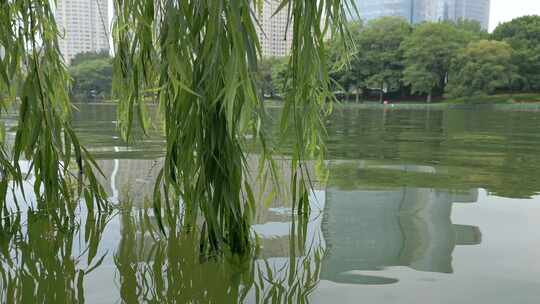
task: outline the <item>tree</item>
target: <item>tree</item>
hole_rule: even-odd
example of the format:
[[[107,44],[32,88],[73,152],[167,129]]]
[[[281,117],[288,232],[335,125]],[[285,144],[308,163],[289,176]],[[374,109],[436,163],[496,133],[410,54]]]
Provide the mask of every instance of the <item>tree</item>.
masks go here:
[[[98,183],[93,171],[96,166],[91,156],[81,145],[71,126],[70,116],[72,108],[69,97],[69,77],[60,53],[58,43],[59,31],[56,24],[53,11],[54,3],[48,0],[19,0],[0,2],[0,48],[2,52],[0,59],[0,87],[9,88],[9,100],[16,101],[19,106],[18,125],[13,146],[7,154],[2,146],[0,150],[0,218],[9,218],[12,206],[6,205],[6,194],[10,184],[24,192],[24,178],[30,174],[21,170],[19,160],[26,159],[30,161],[37,207],[42,210],[49,210],[57,215],[73,215],[76,204],[80,198],[84,197],[90,213],[96,205],[98,209],[108,209],[105,191]],[[0,109],[6,108],[6,99],[1,99]]]
[[[128,141],[136,118],[145,132],[150,126],[145,105],[148,94],[153,94],[160,101],[164,119],[164,132],[167,144],[164,165],[157,180],[154,195],[154,214],[163,233],[165,224],[192,227],[204,219],[201,229],[201,251],[205,253],[227,248],[234,253],[244,253],[249,250],[250,226],[255,200],[250,184],[252,176],[248,168],[247,139],[261,147],[261,178],[275,174],[275,170],[263,171],[267,167],[275,169],[271,157],[272,149],[267,143],[262,122],[266,116],[255,77],[260,56],[260,46],[253,9],[262,9],[263,0],[116,0],[113,32],[115,55],[113,70],[113,92],[119,100],[118,109],[119,130]],[[94,164],[89,153],[79,143],[70,123],[69,77],[58,47],[59,32],[53,14],[54,0],[15,0],[0,2],[0,42],[7,52],[0,65],[0,79],[7,87],[17,79],[22,79],[22,89],[16,92],[20,101],[20,119],[11,159],[0,153],[0,164],[3,175],[0,185],[0,217],[7,218],[5,200],[8,181],[12,177],[23,192],[23,175],[17,163],[24,155],[31,161],[35,180],[34,190],[39,199],[38,205],[52,211],[59,205],[73,215],[73,208],[79,197],[74,198],[71,166],[75,167],[78,194],[83,194],[89,209],[95,206],[105,207],[103,188],[99,186],[93,173]],[[281,125],[283,134],[294,134],[291,156],[292,209],[305,218],[309,212],[308,194],[309,176],[304,162],[309,158],[323,158],[324,117],[329,111],[332,97],[325,40],[329,34],[347,34],[345,23],[350,0],[281,0],[280,10],[287,12],[293,36]],[[182,223],[176,222],[183,209]]]
[[[453,62],[448,85],[448,96],[455,97],[470,96],[494,93],[498,89],[508,87],[517,77],[517,68],[512,62],[512,48],[505,42],[483,40],[471,43],[465,48],[459,51],[456,58]]]
[[[468,41],[472,41],[486,39],[490,39],[490,34],[486,30],[482,28],[482,26],[479,22],[475,20],[465,19],[460,19],[453,24],[457,30],[462,32],[462,35],[467,36],[464,38]]]
[[[361,66],[357,56],[360,54],[359,41],[363,27],[363,23],[360,21],[353,21],[348,24],[349,28],[350,38],[338,36],[328,42],[329,56],[329,68],[331,77],[335,82],[333,89],[334,91],[342,88],[348,92],[355,91],[358,102],[360,89],[364,86],[367,71]],[[347,45],[347,43],[351,43],[352,45]]]
[[[203,249],[215,251],[226,246],[234,253],[242,253],[249,249],[250,222],[255,202],[249,181],[251,176],[247,163],[246,140],[249,134],[250,144],[259,144],[262,168],[273,168],[264,128],[260,127],[266,116],[255,77],[258,71],[259,43],[253,9],[262,9],[263,0],[224,0],[220,1],[196,0],[116,0],[115,5],[116,16],[113,31],[116,54],[114,61],[113,93],[119,100],[119,126],[123,136],[129,139],[134,118],[139,118],[144,131],[149,126],[145,105],[145,94],[150,91],[156,92],[164,116],[167,145],[164,165],[156,183],[154,199],[157,220],[162,230],[167,223],[172,225],[171,215],[180,212],[179,201],[183,202],[186,209],[184,220],[186,225],[197,223],[197,214],[204,216],[202,239]],[[322,158],[323,152],[324,116],[329,110],[328,102],[332,97],[327,66],[328,58],[325,42],[327,34],[344,34],[348,0],[281,0],[280,10],[287,12],[293,34],[291,55],[288,59],[286,87],[284,91],[284,105],[280,126],[283,134],[292,134],[291,172],[292,206],[295,211],[304,215],[309,213],[308,195],[309,175],[304,163],[307,157]],[[276,171],[260,172],[263,177]],[[162,205],[169,216],[162,216]]]
[[[400,47],[402,42],[410,35],[412,28],[405,19],[397,17],[384,17],[370,22],[364,30],[360,33],[358,61],[360,67],[366,71],[367,77],[365,81],[365,86],[379,88],[380,103],[382,103],[385,91],[394,91],[400,88],[403,69],[403,51]]]
[[[290,76],[290,72],[288,68],[290,66],[288,65],[289,59],[286,57],[278,59],[274,64],[271,69],[272,78],[275,90],[278,95],[282,97],[284,96],[288,85],[288,81]]]
[[[85,100],[98,98],[101,100],[110,98],[112,89],[112,65],[111,58],[106,54],[86,54],[83,56],[76,55],[69,69],[69,73],[73,80],[72,90],[72,94],[75,98]]]
[[[466,44],[466,37],[451,24],[447,23],[423,23],[416,28],[413,33],[403,42],[402,47],[404,54],[405,69],[403,81],[406,85],[410,85],[413,93],[427,94],[427,103],[431,102],[434,91],[438,88],[442,93],[446,85],[447,77],[451,62],[458,50]]]
[[[540,90],[540,16],[525,16],[499,25],[492,34],[494,39],[501,41],[505,41],[510,44],[514,50],[513,57],[514,64],[518,66],[519,73],[521,77],[521,84],[518,88],[526,90]]]
[[[109,59],[111,58],[108,52],[104,51],[100,52],[84,52],[76,54],[72,59],[70,63],[71,66],[75,66],[88,61],[103,59]]]
[[[263,97],[275,98],[279,93],[278,83],[277,83],[275,70],[278,65],[282,64],[283,60],[279,58],[273,57],[263,58],[259,65],[258,76],[259,84]]]

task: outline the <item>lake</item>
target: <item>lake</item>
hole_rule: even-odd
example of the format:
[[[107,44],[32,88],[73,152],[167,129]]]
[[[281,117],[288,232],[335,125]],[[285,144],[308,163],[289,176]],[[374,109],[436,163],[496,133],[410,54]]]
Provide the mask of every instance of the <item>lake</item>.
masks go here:
[[[22,212],[11,220],[13,224],[0,227],[0,296],[1,302],[92,303],[466,303],[540,303],[540,110],[531,108],[483,106],[465,108],[345,105],[337,107],[327,122],[327,174],[315,180],[310,196],[312,211],[307,221],[292,216],[290,206],[277,198],[260,204],[253,228],[260,246],[248,259],[203,259],[197,253],[200,244],[189,234],[171,231],[167,239],[157,232],[155,220],[147,211],[150,204],[144,200],[153,192],[153,183],[163,155],[163,140],[157,131],[127,147],[116,130],[115,106],[102,104],[81,104],[74,116],[74,125],[82,141],[94,154],[106,177],[101,180],[116,207],[110,214],[90,214],[80,207],[77,218],[54,223],[40,212]],[[269,107],[270,117],[279,117],[279,107]],[[7,117],[7,125],[14,125],[13,117]]]

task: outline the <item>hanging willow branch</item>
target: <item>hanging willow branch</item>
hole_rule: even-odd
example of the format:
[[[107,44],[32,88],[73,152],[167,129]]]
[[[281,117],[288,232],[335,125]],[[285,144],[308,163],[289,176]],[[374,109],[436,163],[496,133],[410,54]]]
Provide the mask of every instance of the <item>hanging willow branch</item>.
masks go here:
[[[138,120],[143,129],[149,126],[144,101],[154,98],[159,100],[164,116],[167,147],[164,167],[157,181],[154,196],[155,213],[162,227],[167,215],[179,211],[178,202],[182,200],[193,219],[201,211],[205,221],[203,231],[212,251],[226,245],[235,252],[242,252],[247,248],[252,213],[255,207],[253,192],[249,183],[245,138],[248,133],[262,147],[261,160],[272,161],[261,126],[265,116],[262,98],[254,81],[261,52],[257,32],[256,11],[260,10],[264,0],[114,0],[116,15],[113,32],[116,54],[114,65],[115,76],[113,88],[120,104],[118,116],[123,136],[129,138],[133,123]],[[328,103],[333,97],[330,93],[324,39],[332,33],[346,33],[344,26],[348,0],[281,0],[280,10],[288,10],[290,23],[294,32],[289,84],[282,123],[283,134],[293,131],[295,143],[292,159],[293,177],[291,182],[294,204],[304,212],[308,212],[307,193],[309,178],[303,162],[312,157],[323,157],[324,116],[329,112]],[[165,218],[161,210],[166,209]]]
[[[0,73],[2,86],[8,89],[9,97],[2,99],[3,108],[9,100],[19,105],[19,118],[17,130],[12,150],[7,153],[0,154],[2,174],[0,205],[3,213],[7,213],[6,198],[7,185],[11,182],[24,193],[23,183],[28,175],[33,174],[33,185],[38,207],[71,213],[79,197],[83,194],[89,208],[96,206],[100,209],[107,208],[105,191],[98,183],[93,171],[97,167],[89,154],[80,144],[70,124],[71,106],[69,92],[70,79],[58,48],[59,32],[56,25],[52,8],[52,0],[12,0],[0,2],[0,47],[3,56],[0,61]],[[30,163],[30,172],[22,172],[19,161],[27,159]]]

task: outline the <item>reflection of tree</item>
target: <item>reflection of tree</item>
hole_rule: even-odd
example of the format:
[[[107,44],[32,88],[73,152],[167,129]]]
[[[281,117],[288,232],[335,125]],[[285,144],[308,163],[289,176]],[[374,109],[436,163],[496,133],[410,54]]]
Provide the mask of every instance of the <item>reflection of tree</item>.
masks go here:
[[[382,164],[410,164],[432,166],[437,169],[437,174],[414,173],[376,168],[365,168],[346,179],[342,177],[340,182],[360,184],[371,186],[404,186],[464,190],[474,188],[485,188],[491,193],[502,196],[517,198],[528,198],[539,192],[540,178],[536,173],[540,167],[540,139],[537,135],[540,130],[537,120],[538,113],[519,111],[495,111],[485,107],[479,110],[425,109],[388,108],[384,110],[374,108],[349,107],[336,111],[328,126],[328,150],[331,159],[352,162],[363,161]],[[340,174],[341,167],[333,173]]]
[[[27,218],[27,224],[23,225],[20,215],[8,219],[4,219],[0,228],[0,302],[5,303],[73,303],[84,302],[84,286],[85,278],[104,261],[105,255],[97,256],[98,248],[103,231],[107,223],[108,216],[104,214],[96,217],[92,214],[86,217],[85,231],[80,230],[80,225],[71,217],[59,218],[55,215],[29,212]],[[82,249],[76,245],[80,237],[83,241]]]
[[[319,243],[315,244],[306,239],[308,232],[306,219],[295,218],[290,225],[289,250],[285,257],[260,258],[262,248],[254,248],[243,257],[229,255],[211,256],[202,255],[201,242],[196,231],[180,224],[177,231],[169,230],[166,238],[160,233],[150,211],[125,208],[118,216],[121,223],[121,239],[114,257],[119,298],[126,303],[307,303],[310,294],[318,284],[324,251]],[[75,218],[53,218],[45,213],[29,213],[27,220],[17,217],[5,219],[0,227],[0,303],[80,303],[85,301],[85,297],[95,300],[96,295],[88,294],[86,288],[95,288],[104,284],[95,280],[113,277],[107,253],[102,254],[104,244],[112,240],[101,238],[110,220],[109,214],[91,214],[82,216],[84,223],[78,223]],[[99,290],[100,294],[114,295],[116,286],[107,284],[104,289]],[[120,300],[115,298],[105,298],[111,301]]]
[[[253,250],[243,257],[228,255],[209,257],[201,254],[201,242],[195,229],[189,233],[179,230],[169,230],[166,240],[159,236],[155,223],[146,211],[139,211],[136,217],[125,213],[122,218],[122,238],[115,258],[115,262],[118,272],[122,300],[127,303],[283,303],[297,302],[306,304],[309,295],[318,284],[323,249],[318,247],[310,247],[305,238],[307,221],[293,221],[290,232],[290,249],[288,258],[279,258],[259,259],[257,250]]]

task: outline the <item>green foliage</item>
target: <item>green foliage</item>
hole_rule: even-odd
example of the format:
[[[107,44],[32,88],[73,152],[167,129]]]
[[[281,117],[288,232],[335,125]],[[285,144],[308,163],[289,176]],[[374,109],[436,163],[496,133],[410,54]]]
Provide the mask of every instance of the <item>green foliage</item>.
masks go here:
[[[330,74],[333,80],[341,87],[348,91],[362,87],[365,79],[366,79],[365,71],[358,60],[358,40],[361,34],[363,27],[363,23],[360,21],[354,21],[349,24],[350,40],[346,37],[335,37],[328,42],[329,55],[330,59]]]
[[[443,92],[446,84],[445,79],[450,67],[450,64],[458,50],[466,43],[465,39],[453,25],[446,23],[425,23],[418,26],[414,31],[412,35],[403,42],[402,47],[404,54],[406,68],[404,72],[404,79],[405,84],[410,85],[413,93],[428,94],[428,103],[434,91],[437,88]]]
[[[275,89],[277,94],[281,97],[283,97],[288,84],[287,84],[289,72],[288,67],[288,58],[279,58],[279,60],[275,61],[271,68],[271,72],[272,76],[273,86]]]
[[[68,95],[70,81],[66,68],[62,62],[58,47],[58,33],[52,9],[52,3],[48,0],[39,0],[27,1],[18,0],[0,3],[0,45],[5,55],[0,60],[0,80],[5,88],[9,88],[9,101],[17,100],[19,107],[19,119],[17,131],[12,151],[0,154],[2,181],[0,185],[0,217],[9,213],[6,203],[7,184],[13,179],[14,186],[24,192],[23,183],[28,173],[21,171],[19,161],[25,159],[30,160],[33,176],[33,187],[38,207],[51,209],[61,213],[72,213],[78,198],[84,195],[90,208],[94,208],[94,203],[100,209],[106,208],[104,188],[97,184],[93,171],[95,166],[91,157],[80,144],[70,125],[71,104]],[[1,109],[6,109],[7,102],[3,99]]]
[[[514,19],[508,22],[499,25],[494,31],[492,35],[495,39],[500,40],[508,40],[512,44],[516,45],[520,44],[524,44],[530,46],[537,45],[540,41],[540,16],[534,15],[536,16],[526,16]]]
[[[138,118],[144,131],[149,125],[145,105],[146,97],[155,93],[164,115],[167,144],[165,163],[157,181],[154,196],[155,211],[163,231],[166,218],[171,225],[171,215],[180,211],[179,201],[185,204],[187,216],[196,220],[199,211],[204,217],[204,235],[202,239],[211,252],[226,246],[239,254],[248,248],[251,219],[255,203],[246,160],[245,139],[248,135],[261,146],[261,169],[272,165],[268,143],[261,127],[265,114],[256,79],[260,49],[252,8],[262,6],[262,1],[239,0],[235,1],[116,0],[115,5],[116,16],[113,35],[117,52],[114,62],[114,92],[119,101],[119,119],[122,135],[129,140],[134,120]],[[324,108],[329,97],[329,79],[326,67],[327,58],[324,37],[329,30],[344,32],[345,11],[340,0],[318,1],[282,1],[280,8],[289,12],[293,34],[293,47],[289,65],[283,123],[284,134],[293,129],[297,142],[293,157],[294,178],[292,185],[301,184],[297,197],[300,203],[307,199],[304,182],[308,180],[301,166],[303,160],[321,150]],[[165,217],[161,212],[166,209]]]
[[[258,72],[258,78],[257,78],[261,92],[263,97],[275,98],[278,94],[278,83],[276,77],[280,73],[275,73],[276,68],[282,60],[279,58],[273,57],[268,58],[263,58],[260,62]]]
[[[351,39],[345,23],[348,14],[355,8],[354,4],[344,0],[325,0],[321,1],[282,1],[282,7],[288,6],[289,18],[292,22],[293,35],[292,48],[286,82],[285,99],[280,126],[283,138],[292,137],[293,141],[291,165],[291,186],[293,209],[306,215],[309,211],[307,186],[312,182],[304,162],[308,159],[317,159],[319,164],[324,162],[324,136],[325,132],[324,117],[330,113],[334,97],[331,91],[332,83],[329,72],[329,54],[325,40],[328,34],[334,35],[338,34],[347,39]]]
[[[362,31],[358,41],[359,49],[357,57],[360,68],[366,76],[365,82],[365,86],[373,88],[378,88],[381,92],[380,97],[382,101],[384,91],[394,91],[400,88],[403,70],[403,52],[400,48],[401,44],[411,33],[411,27],[405,19],[394,17],[385,17],[370,22],[364,30]]]
[[[540,90],[540,16],[525,16],[500,25],[493,31],[493,38],[501,41],[505,41],[511,45],[514,50],[513,55],[513,62],[518,67],[522,80],[521,85],[517,87],[518,89],[529,90]]]
[[[350,41],[338,37],[328,41],[329,57],[328,65],[333,83],[332,88],[335,93],[356,93],[357,102],[361,95],[367,96],[370,91],[376,90],[380,92],[379,97],[381,101],[385,93],[391,98],[401,97],[414,99],[416,94],[426,95],[429,102],[433,96],[468,94],[478,89],[471,82],[462,84],[462,93],[458,93],[455,83],[451,93],[447,87],[451,67],[456,58],[469,43],[492,38],[477,21],[461,20],[454,22],[428,22],[411,27],[402,19],[394,17],[386,17],[371,21],[367,26],[358,21],[349,22]],[[519,69],[504,77],[512,78],[501,86],[491,82],[500,91],[519,91],[538,90],[540,81],[540,50],[538,16],[531,16],[517,19],[502,25],[494,32],[494,38],[508,42],[512,48],[512,63]],[[271,62],[284,77],[289,72],[286,66]],[[283,77],[273,77],[276,82],[284,84]],[[484,76],[477,82],[482,82],[491,76]],[[493,72],[485,67],[487,73]],[[485,91],[494,92],[490,89]]]
[[[68,216],[56,217],[51,214],[29,211],[27,217],[23,217],[19,214],[6,218],[0,219],[0,228],[2,232],[2,240],[0,254],[0,300],[4,303],[84,303],[84,283],[87,276],[91,276],[93,271],[102,264],[107,254],[98,254],[98,248],[105,228],[110,219],[108,213],[88,214],[83,223],[76,222],[73,217]],[[78,255],[82,253],[86,259]]]
[[[471,41],[485,39],[490,39],[490,34],[486,30],[482,28],[481,24],[478,21],[465,19],[461,19],[454,23],[454,25],[461,33],[467,41]]]
[[[70,63],[71,66],[75,66],[89,61],[105,59],[109,59],[111,58],[108,52],[104,51],[100,52],[84,52],[76,54],[72,59]]]
[[[98,99],[102,100],[110,98],[112,89],[112,63],[108,54],[87,54],[84,56],[77,55],[73,60],[69,70],[70,75],[73,79],[72,94],[75,98],[84,100],[93,99]]]
[[[471,43],[465,48],[459,51],[452,65],[452,70],[449,76],[448,95],[452,97],[470,96],[486,94],[493,94],[498,89],[508,87],[518,78],[517,71],[517,67],[512,64],[512,48],[507,43],[495,41],[482,40],[480,41]]]
[[[272,260],[261,259],[260,252],[252,248],[241,257],[226,251],[221,259],[201,257],[199,250],[200,240],[199,235],[183,229],[170,230],[167,240],[161,237],[159,231],[147,210],[122,213],[122,238],[114,257],[114,263],[117,269],[120,297],[124,303],[303,303],[308,303],[310,295],[319,283],[324,249],[317,243],[312,243],[306,238],[307,222],[297,222],[293,215],[288,238],[288,260],[276,265]],[[153,240],[151,250],[148,250],[148,239]],[[145,235],[146,239],[139,236]]]

